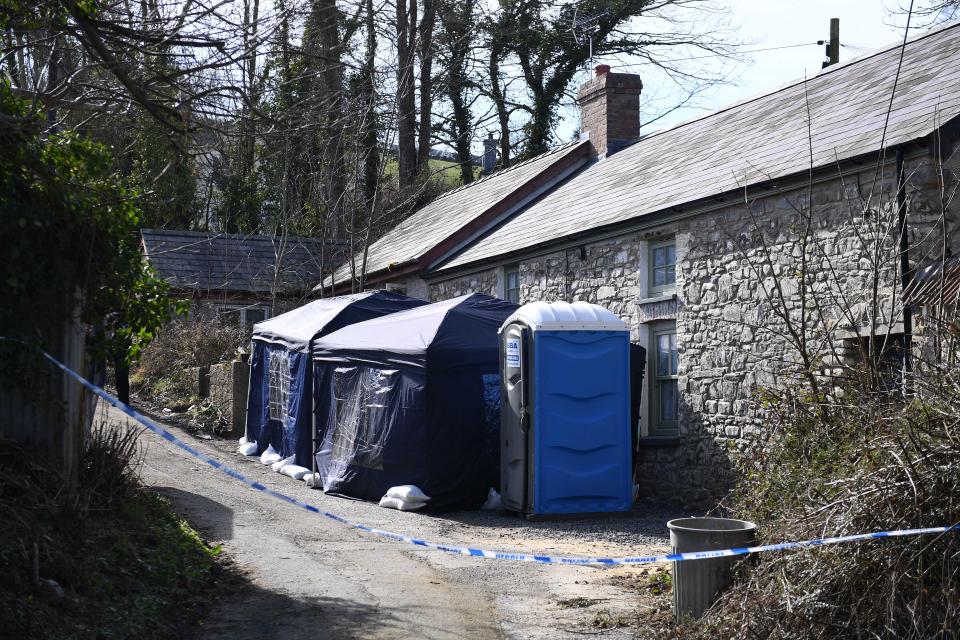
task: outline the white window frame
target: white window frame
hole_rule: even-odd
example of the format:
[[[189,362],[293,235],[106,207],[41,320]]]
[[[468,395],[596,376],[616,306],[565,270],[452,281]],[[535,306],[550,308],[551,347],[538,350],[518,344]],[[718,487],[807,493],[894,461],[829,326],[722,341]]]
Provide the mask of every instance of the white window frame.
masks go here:
[[[648,247],[647,267],[648,275],[647,279],[648,287],[648,297],[654,297],[674,292],[676,289],[676,267],[677,263],[676,246],[676,240],[675,235],[671,237],[649,242]],[[673,264],[674,270],[674,277],[673,281],[663,285],[656,286],[654,283],[654,275],[655,271],[654,258],[657,249],[667,248],[673,246],[674,260]]]
[[[218,319],[228,312],[239,311],[240,322],[243,327],[248,327],[253,325],[247,322],[247,311],[252,310],[263,311],[264,315],[263,320],[269,319],[271,315],[269,307],[255,304],[248,305],[228,304],[217,304],[215,309]]]

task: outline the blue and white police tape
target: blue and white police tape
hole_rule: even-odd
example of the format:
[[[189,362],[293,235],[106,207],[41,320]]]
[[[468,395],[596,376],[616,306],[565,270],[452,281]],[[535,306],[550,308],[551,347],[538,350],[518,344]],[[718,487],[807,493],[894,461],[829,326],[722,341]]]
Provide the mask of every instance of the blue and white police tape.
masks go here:
[[[316,514],[358,530],[392,540],[454,554],[484,558],[548,564],[583,565],[632,565],[693,560],[746,555],[756,553],[787,550],[887,538],[939,534],[950,532],[960,532],[960,523],[954,525],[867,533],[757,546],[695,552],[613,558],[592,557],[563,557],[478,549],[437,543],[352,522],[344,518],[274,490],[250,479],[219,461],[197,450],[131,407],[112,396],[45,352],[44,357],[88,389],[150,430],[214,468],[258,491]]]

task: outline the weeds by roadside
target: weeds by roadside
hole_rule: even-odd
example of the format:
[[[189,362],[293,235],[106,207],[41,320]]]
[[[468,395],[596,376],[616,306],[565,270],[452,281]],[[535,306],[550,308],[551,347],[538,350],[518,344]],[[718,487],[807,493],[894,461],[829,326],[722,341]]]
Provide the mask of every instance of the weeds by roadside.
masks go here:
[[[173,513],[167,500],[140,485],[134,469],[138,454],[136,430],[100,426],[90,438],[78,487],[70,492],[61,486],[57,472],[36,462],[27,448],[0,441],[0,510],[5,529],[0,544],[0,636],[15,638],[140,638],[144,640],[187,636],[221,570],[218,560],[220,549],[206,544],[188,524]]]

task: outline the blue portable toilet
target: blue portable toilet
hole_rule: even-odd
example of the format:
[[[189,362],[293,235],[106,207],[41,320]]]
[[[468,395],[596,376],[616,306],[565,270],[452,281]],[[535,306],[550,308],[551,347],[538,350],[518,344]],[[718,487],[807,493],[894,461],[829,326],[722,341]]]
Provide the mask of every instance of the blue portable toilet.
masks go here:
[[[632,503],[632,451],[629,329],[624,322],[605,308],[583,302],[537,302],[525,305],[507,319],[499,331],[501,350],[501,491],[503,507],[532,517],[628,511]]]
[[[314,340],[352,324],[425,305],[427,302],[391,292],[375,290],[356,294],[317,300],[254,325],[252,338],[253,348],[245,434],[248,440],[257,442],[259,454],[271,446],[284,457],[294,455],[296,464],[311,467],[314,453],[312,411],[312,368],[310,364],[310,349]]]

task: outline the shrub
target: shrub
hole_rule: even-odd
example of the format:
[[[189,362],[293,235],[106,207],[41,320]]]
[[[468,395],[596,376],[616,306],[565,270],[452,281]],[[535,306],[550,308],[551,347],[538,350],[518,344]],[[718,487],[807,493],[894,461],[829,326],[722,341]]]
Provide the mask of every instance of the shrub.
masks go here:
[[[760,523],[761,542],[779,542],[891,529],[909,529],[960,523],[960,390],[954,372],[938,371],[934,377],[917,376],[914,381],[916,394],[907,402],[893,394],[873,391],[869,375],[849,379],[839,396],[847,401],[782,396],[767,398],[774,432],[767,447],[756,452],[745,478],[726,506],[734,515]],[[960,535],[954,532],[941,535],[897,538],[760,555],[702,621],[673,629],[681,637],[806,638],[944,638],[960,634]]]
[[[249,340],[249,332],[235,324],[214,319],[201,315],[197,315],[188,320],[177,320],[168,325],[143,352],[131,377],[132,387],[140,394],[163,404],[176,403],[184,404],[184,408],[195,401],[196,391],[186,372],[190,367],[205,367],[224,361],[232,360],[239,349],[247,347]]]

